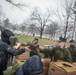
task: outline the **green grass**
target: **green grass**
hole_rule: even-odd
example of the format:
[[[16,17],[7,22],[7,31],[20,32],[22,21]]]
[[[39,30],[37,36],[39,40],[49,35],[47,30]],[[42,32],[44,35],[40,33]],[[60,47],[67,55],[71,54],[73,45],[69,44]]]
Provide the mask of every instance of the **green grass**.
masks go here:
[[[33,42],[31,41],[35,38],[31,36],[18,35],[16,35],[16,36],[21,44],[22,43]],[[41,39],[37,38],[39,39],[39,44],[40,46],[45,45],[56,45],[57,43],[57,42],[46,39]]]
[[[16,35],[16,36],[18,39],[20,43],[24,43],[31,42],[33,39],[33,37],[29,36],[20,35]]]

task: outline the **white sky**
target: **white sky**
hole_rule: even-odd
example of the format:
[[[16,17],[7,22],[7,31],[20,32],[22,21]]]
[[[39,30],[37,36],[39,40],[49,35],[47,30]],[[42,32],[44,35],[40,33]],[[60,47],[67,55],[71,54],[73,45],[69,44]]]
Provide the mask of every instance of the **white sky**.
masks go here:
[[[15,7],[11,7],[13,6],[4,0],[0,0],[0,4],[2,7],[4,14],[5,12],[5,17],[9,19],[11,23],[16,23],[20,24],[21,23],[25,20],[28,19],[29,16],[34,7],[40,7],[41,10],[45,12],[47,8],[51,8],[55,10],[57,9],[57,6],[58,8],[61,0],[11,0],[14,1],[16,3],[20,2],[23,3],[28,4],[28,9],[27,7],[23,7],[22,10],[24,11],[22,11]]]

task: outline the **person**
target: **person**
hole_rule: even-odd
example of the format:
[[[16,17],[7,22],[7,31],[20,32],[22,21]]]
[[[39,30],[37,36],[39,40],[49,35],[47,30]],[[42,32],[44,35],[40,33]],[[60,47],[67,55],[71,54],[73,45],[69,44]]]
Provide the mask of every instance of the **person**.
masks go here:
[[[37,55],[41,57],[40,48],[39,47],[39,43],[37,42],[39,42],[38,38],[34,38],[34,39],[30,45],[29,43],[31,51],[30,54],[30,56]]]
[[[38,38],[34,38],[34,41],[33,39],[32,43],[36,49],[39,49],[39,45],[38,42],[39,42]]]
[[[65,61],[72,62],[71,54],[70,54],[69,50],[65,48],[65,45],[66,39],[62,37],[59,37],[58,45],[55,47],[54,46],[50,52],[50,54],[52,61],[55,61],[60,60]]]
[[[9,39],[11,36],[15,36],[14,35],[10,30],[4,29],[6,30],[3,30],[1,34],[0,47],[0,75],[3,75],[3,70],[4,72],[7,68],[8,60],[9,59],[8,56],[11,55],[15,56],[18,55],[23,54],[21,53],[25,52],[26,48],[22,48],[17,50],[14,50],[10,45],[11,43]],[[28,47],[27,50],[29,50]]]
[[[34,55],[30,57],[19,69],[14,72],[14,75],[37,75],[42,73],[43,71],[43,65],[40,57],[36,55]]]
[[[70,44],[68,48],[68,49],[70,52],[72,57],[72,61],[75,62],[76,62],[76,52],[75,41],[74,40],[70,40],[69,43]]]
[[[12,47],[15,45],[17,45],[15,44],[19,42],[17,38],[15,36],[10,30],[6,29],[1,29],[2,34],[1,35],[1,40],[5,42]],[[13,62],[12,63],[13,59],[13,55],[10,54],[8,57],[9,57],[8,63],[9,61],[8,66],[11,66]]]

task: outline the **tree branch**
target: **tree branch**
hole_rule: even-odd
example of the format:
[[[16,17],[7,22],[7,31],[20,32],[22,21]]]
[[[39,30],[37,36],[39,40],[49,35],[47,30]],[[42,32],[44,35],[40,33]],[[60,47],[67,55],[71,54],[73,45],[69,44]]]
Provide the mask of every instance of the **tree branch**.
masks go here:
[[[21,7],[28,7],[28,5],[27,4],[17,3],[18,4],[15,3],[11,0],[5,0],[14,6],[20,9],[21,11]]]

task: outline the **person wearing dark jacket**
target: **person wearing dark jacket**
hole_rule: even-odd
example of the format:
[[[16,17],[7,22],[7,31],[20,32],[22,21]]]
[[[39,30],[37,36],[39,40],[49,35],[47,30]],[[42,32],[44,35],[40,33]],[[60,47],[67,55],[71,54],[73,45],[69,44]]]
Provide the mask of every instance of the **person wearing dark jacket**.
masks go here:
[[[43,65],[41,60],[39,56],[35,55],[31,56],[20,68],[16,71],[15,71],[14,75],[37,75],[42,73],[43,71]]]
[[[4,72],[7,68],[8,58],[9,60],[8,56],[11,55],[15,56],[18,55],[23,54],[21,53],[25,52],[26,49],[25,48],[17,49],[19,50],[14,50],[10,45],[10,39],[9,41],[10,36],[14,36],[14,35],[10,30],[4,29],[6,30],[2,31],[1,35],[0,48],[0,75],[3,75],[3,70]],[[27,47],[28,51],[29,49]]]
[[[70,52],[72,57],[72,61],[75,62],[76,62],[76,52],[75,41],[74,40],[70,40],[69,44],[71,45],[68,47],[68,49]]]

